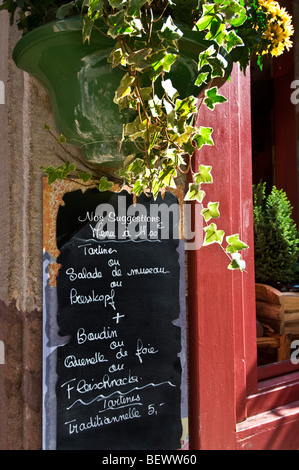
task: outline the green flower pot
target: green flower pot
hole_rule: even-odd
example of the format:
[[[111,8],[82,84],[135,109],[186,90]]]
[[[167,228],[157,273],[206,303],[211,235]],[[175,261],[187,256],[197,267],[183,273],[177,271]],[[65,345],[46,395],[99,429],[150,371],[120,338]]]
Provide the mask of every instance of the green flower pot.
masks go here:
[[[67,142],[82,149],[83,156],[88,162],[116,166],[129,154],[137,152],[133,144],[121,144],[123,124],[132,119],[132,112],[120,112],[118,107],[113,101],[114,95],[124,72],[116,68],[112,69],[107,60],[114,45],[114,41],[97,30],[93,31],[90,44],[83,44],[82,37],[82,19],[78,17],[50,23],[38,28],[27,34],[16,44],[13,54],[13,59],[18,67],[35,77],[44,87],[49,95],[53,113],[58,131],[65,135]],[[174,85],[183,97],[196,92],[194,82],[198,73],[196,61],[199,53],[204,49],[198,40],[198,33],[187,30],[188,37],[180,40],[182,56],[174,65],[170,74]]]

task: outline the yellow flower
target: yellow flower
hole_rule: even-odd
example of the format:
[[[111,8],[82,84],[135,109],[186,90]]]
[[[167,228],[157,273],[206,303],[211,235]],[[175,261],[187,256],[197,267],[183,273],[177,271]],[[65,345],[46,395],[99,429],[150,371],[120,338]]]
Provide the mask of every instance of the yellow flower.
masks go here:
[[[277,4],[278,3],[271,0],[259,0],[259,6],[262,7],[263,7],[270,13],[274,16],[276,15],[277,9]]]
[[[266,28],[261,31],[262,50],[258,51],[263,55],[269,53],[273,56],[278,56],[282,54],[285,49],[289,50],[293,44],[290,38],[294,34],[294,29],[292,23],[292,18],[285,9],[280,6],[278,2],[270,0],[259,0],[259,9],[265,13],[267,24]]]

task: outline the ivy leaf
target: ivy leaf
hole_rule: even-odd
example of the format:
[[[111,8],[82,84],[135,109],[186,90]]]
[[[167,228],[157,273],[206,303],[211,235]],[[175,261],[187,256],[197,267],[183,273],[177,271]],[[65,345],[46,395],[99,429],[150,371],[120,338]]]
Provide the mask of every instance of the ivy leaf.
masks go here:
[[[211,171],[212,167],[210,166],[203,165],[201,164],[197,173],[193,177],[195,182],[199,184],[204,183],[213,183],[213,179],[211,173]]]
[[[226,21],[230,23],[232,26],[236,27],[240,26],[244,23],[247,18],[246,10],[238,1],[234,0],[225,0],[220,6],[219,11],[224,14],[225,14],[226,18]]]
[[[153,117],[159,117],[161,113],[162,102],[161,101],[157,96],[156,94],[154,97],[154,98],[149,100],[148,103],[151,113]]]
[[[140,10],[145,3],[147,3],[148,0],[129,0],[129,2],[123,2],[129,4],[127,10],[127,15],[130,16],[139,16]],[[110,1],[109,3],[111,3]]]
[[[168,97],[172,100],[178,95],[178,93],[176,89],[174,88],[170,79],[164,80],[166,81],[162,80],[161,82],[162,86]]]
[[[48,178],[48,183],[51,184],[55,182],[57,180],[61,180],[68,176],[72,171],[76,170],[76,165],[67,161],[65,164],[58,167],[53,167],[55,166],[51,165],[48,167],[42,166],[41,169],[47,174]]]
[[[151,191],[155,200],[156,200],[157,197],[159,193],[161,186],[157,178],[155,176],[152,180]]]
[[[82,171],[78,171],[78,175],[81,180],[86,183],[87,182],[92,178],[92,174],[87,172]]]
[[[96,12],[96,17],[94,18],[97,18],[99,14],[102,10],[104,4],[104,0],[84,0],[83,3],[82,7],[88,7],[88,14],[91,18]]]
[[[204,83],[206,83],[206,81],[209,75],[209,72],[203,72],[199,74],[195,82],[195,85],[200,86]]]
[[[207,15],[208,16],[202,16],[197,22],[195,26],[198,31],[202,31],[206,29],[209,25],[212,19],[212,17]]]
[[[140,180],[137,180],[134,184],[132,190],[135,195],[138,196],[146,189],[146,185]]]
[[[59,139],[57,139],[59,143],[66,143],[67,139],[66,138],[62,133],[58,138]]]
[[[87,41],[89,45],[90,43],[90,41],[92,30],[94,26],[94,20],[87,15],[86,14],[83,18],[83,26],[82,30],[83,44]]]
[[[149,63],[151,66],[151,70],[149,74],[151,79],[151,80],[155,81],[158,76],[163,72],[163,67],[164,51],[160,50],[150,55],[148,59]]]
[[[125,183],[130,185],[131,183],[131,176],[125,168],[120,168],[114,173],[119,176],[123,179]]]
[[[217,94],[218,88],[216,87],[214,87],[206,91],[206,97],[204,100],[204,102],[209,109],[214,110],[216,104],[222,103],[227,101],[227,99],[223,96],[219,94]]]
[[[176,54],[166,53],[164,59],[163,64],[164,62],[164,70],[167,72],[169,72],[172,64],[175,62],[178,56]]]
[[[224,235],[224,231],[222,230],[218,230],[216,224],[213,223],[203,229],[206,233],[205,238],[202,246],[206,246],[215,243],[222,244],[223,239]]]
[[[211,77],[213,78],[220,77],[224,77],[226,68],[227,68],[228,64],[227,60],[226,60],[222,54],[218,53],[216,57],[210,58],[209,63],[212,68]]]
[[[184,200],[188,201],[189,200],[196,200],[200,203],[201,203],[205,195],[205,193],[204,191],[200,189],[200,184],[194,183],[189,183],[189,189],[184,199]]]
[[[113,49],[110,55],[107,60],[108,63],[110,63],[112,68],[114,68],[120,65],[125,66],[126,64],[126,60],[128,56],[127,54],[124,54],[122,49],[120,48],[115,48],[117,49]]]
[[[50,167],[41,166],[41,168],[47,175],[48,184],[50,185],[56,181],[57,179],[61,179],[60,174],[61,173],[57,173],[57,171],[55,167],[51,165]]]
[[[119,10],[127,3],[127,0],[109,0],[109,2],[110,6]],[[97,2],[100,0],[91,0],[91,2]]]
[[[109,27],[108,31],[108,35],[110,35],[115,40],[117,36],[125,34],[126,35],[133,35],[140,34],[142,27],[141,21],[137,18],[131,18],[130,21],[127,21],[124,8],[123,9],[114,14],[110,14],[107,18],[107,22]]]
[[[216,50],[214,46],[214,45],[209,46],[209,47],[199,54],[198,69],[201,70],[201,69],[204,65],[209,64],[209,59],[216,54]]]
[[[182,117],[189,117],[191,113],[192,114],[196,112],[196,105],[197,99],[193,96],[192,95],[187,97],[182,100],[178,99],[176,99],[176,105],[175,109],[179,116]]]
[[[146,164],[144,160],[140,158],[136,158],[128,167],[128,171],[132,173],[134,177],[136,177],[144,173],[146,166]]]
[[[193,144],[193,140],[192,136],[186,141],[188,142],[183,142],[183,146],[184,152],[190,155],[191,156],[193,155],[196,149]]]
[[[142,100],[147,101],[151,99],[152,95],[152,88],[150,87],[142,87],[144,88],[140,88],[140,95],[142,99]]]
[[[201,212],[206,222],[207,222],[212,218],[216,218],[220,217],[220,214],[218,210],[219,202],[209,202],[208,205],[208,207],[203,209]]]
[[[176,169],[171,166],[170,166],[161,172],[159,179],[167,186],[174,188],[176,188],[175,179],[176,175],[177,177],[177,173]]]
[[[246,266],[246,262],[241,258],[241,254],[239,253],[233,253],[232,256],[232,260],[229,266],[228,265],[228,269],[233,270],[240,269],[241,271],[245,271]]]
[[[218,14],[217,16],[213,18],[210,24],[209,30],[210,31],[206,34],[205,39],[210,40],[214,40],[220,45],[222,42],[225,35],[225,24],[222,19],[218,17]]]
[[[243,41],[240,36],[238,36],[234,30],[232,30],[226,35],[225,42],[228,53],[229,52],[235,47],[244,45]]]
[[[239,234],[236,234],[226,237],[226,240],[228,244],[226,251],[229,253],[236,253],[241,250],[247,249],[248,247],[248,245],[247,245],[239,239]]]
[[[181,30],[175,25],[171,16],[168,16],[167,20],[166,21],[163,25],[161,29],[158,33],[159,38],[167,44],[170,45],[181,38],[183,34]]]
[[[150,49],[146,48],[145,49],[141,49],[130,53],[127,58],[127,63],[131,66],[132,70],[142,71],[143,70],[149,67],[149,64],[147,60],[146,60],[149,55],[149,50]]]
[[[131,93],[131,86],[133,83],[135,79],[132,75],[131,77],[127,72],[122,78],[119,86],[115,93],[114,102],[118,105],[122,99],[127,96]]]
[[[136,154],[131,154],[129,155],[125,158],[124,165],[125,170],[127,166],[128,167],[136,157]]]
[[[103,176],[100,180],[98,184],[97,183],[97,188],[100,192],[104,192],[109,190],[114,186],[113,182],[108,181],[107,177]]]
[[[124,135],[129,136],[135,135],[138,131],[139,132],[141,125],[143,129],[143,123],[140,123],[139,117],[138,116],[134,119],[135,120],[124,125]],[[147,122],[144,122],[144,126],[146,123]]]
[[[200,126],[198,130],[199,131],[198,133],[194,135],[193,139],[194,139],[197,145],[198,149],[199,149],[204,145],[209,145],[213,146],[214,144],[213,140],[211,137],[211,135],[213,131],[213,129],[209,127],[204,127]]]
[[[172,123],[172,128],[173,126],[173,120],[170,118],[174,117],[173,109],[174,111],[174,109],[171,103],[165,98],[163,98],[163,103],[166,113],[168,117],[168,123]]]
[[[170,159],[173,163],[176,169],[179,165],[185,165],[186,163],[184,159],[181,154],[180,154],[176,148],[167,148],[163,153],[163,158],[168,159]]]
[[[169,72],[172,64],[175,62],[178,56],[175,54],[167,53],[167,50],[159,50],[148,56],[148,61],[151,67],[149,74],[150,80],[155,81],[158,77],[158,76],[164,72]]]
[[[208,27],[211,23],[212,20],[215,15],[215,5],[207,4],[209,5],[203,5],[203,9],[201,18],[198,20],[195,26],[198,31],[201,31],[208,28]]]
[[[125,12],[126,11],[122,10],[117,12],[117,13],[113,15],[111,13],[107,19],[108,24],[110,27],[108,31],[108,34],[114,39],[122,32],[125,22]]]

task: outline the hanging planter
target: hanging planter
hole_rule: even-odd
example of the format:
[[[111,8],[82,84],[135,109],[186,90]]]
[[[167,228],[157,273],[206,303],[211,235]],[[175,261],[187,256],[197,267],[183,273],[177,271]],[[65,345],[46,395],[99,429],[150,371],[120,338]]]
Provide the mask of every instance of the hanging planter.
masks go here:
[[[128,122],[131,113],[126,111],[120,112],[117,105],[113,101],[114,94],[122,75],[120,70],[112,70],[107,60],[114,45],[113,40],[96,31],[90,44],[83,44],[82,37],[82,18],[73,18],[44,25],[25,35],[16,45],[13,54],[13,58],[17,66],[36,78],[44,87],[48,93],[55,121],[58,129],[66,138],[69,143],[82,149],[84,159],[92,163],[112,162],[121,160],[126,149],[120,150],[120,145],[123,125]]]
[[[136,113],[129,109],[120,110],[117,104],[113,102],[115,92],[124,73],[120,68],[112,68],[107,61],[116,42],[103,32],[108,29],[99,21],[99,29],[94,29],[90,42],[83,43],[82,36],[83,18],[77,17],[49,23],[35,29],[27,34],[17,43],[13,52],[13,58],[17,66],[37,79],[44,87],[48,93],[57,127],[69,143],[82,149],[83,157],[89,163],[118,166],[125,156],[137,151],[132,142],[122,142],[123,126],[132,120]],[[199,90],[194,84],[198,73],[197,61],[199,55],[206,47],[206,43],[199,43],[197,32],[187,31],[185,26],[185,33],[180,45],[181,55],[173,66],[170,75],[173,84],[183,98]]]

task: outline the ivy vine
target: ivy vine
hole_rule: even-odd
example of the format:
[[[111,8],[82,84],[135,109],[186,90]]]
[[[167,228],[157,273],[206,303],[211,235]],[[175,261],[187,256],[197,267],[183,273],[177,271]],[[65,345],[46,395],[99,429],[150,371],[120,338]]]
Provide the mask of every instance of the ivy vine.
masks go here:
[[[123,69],[123,75],[115,94],[114,101],[120,109],[129,108],[135,112],[135,118],[123,127],[123,142],[130,141],[134,143],[136,152],[126,158],[123,166],[116,171],[114,177],[138,196],[143,193],[157,197],[159,191],[176,187],[176,179],[187,173],[191,178],[185,199],[203,204],[206,196],[204,186],[213,182],[212,167],[202,164],[194,171],[192,162],[193,154],[204,146],[214,146],[212,127],[196,126],[202,105],[214,110],[216,106],[228,101],[219,91],[216,81],[229,79],[231,62],[238,62],[245,73],[252,53],[256,51],[262,65],[263,40],[268,48],[267,28],[269,24],[265,0],[137,0],[75,0],[70,2],[48,1],[46,6],[56,9],[56,17],[60,19],[79,11],[83,18],[82,41],[89,43],[95,29],[112,38],[116,42],[108,60],[112,68]],[[170,73],[171,69],[180,56],[180,43],[184,35],[178,18],[186,23],[189,29],[196,31],[200,42],[203,46],[198,58],[198,74],[195,84],[199,93],[182,98],[172,83]],[[229,269],[246,270],[240,252],[248,247],[236,234],[228,236],[212,221],[220,216],[218,202],[208,202],[202,210],[205,226],[204,245],[218,243],[229,258]],[[113,182],[98,169],[90,167],[84,172],[77,163],[68,161],[58,167],[43,167],[51,184],[57,179],[79,177],[85,185],[95,185],[101,192],[111,189]],[[21,16],[24,31],[30,29],[28,10],[32,9],[38,2],[26,0],[22,1],[4,0],[2,7],[8,9],[14,17],[16,2],[27,14]],[[60,135],[59,142],[63,144],[64,138]],[[227,245],[223,247],[224,239]]]

